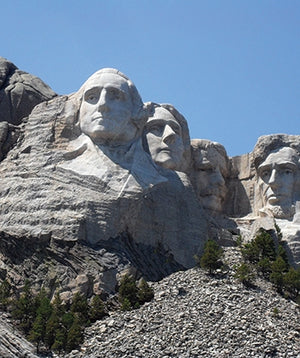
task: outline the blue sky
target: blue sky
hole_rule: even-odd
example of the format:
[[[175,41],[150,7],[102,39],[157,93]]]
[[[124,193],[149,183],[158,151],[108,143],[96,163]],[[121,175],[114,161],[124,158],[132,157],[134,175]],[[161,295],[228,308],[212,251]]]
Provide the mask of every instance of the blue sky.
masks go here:
[[[203,138],[217,141],[224,145],[230,156],[251,152],[259,135],[276,133],[299,134],[300,114],[300,0],[150,0],[97,0],[81,1],[57,0],[19,1],[11,0],[1,3],[1,47],[0,55],[15,63],[19,68],[38,76],[60,94],[66,94],[76,91],[93,72],[104,67],[114,67],[125,73],[136,85],[144,101],[173,104],[186,118],[189,124],[191,138]]]

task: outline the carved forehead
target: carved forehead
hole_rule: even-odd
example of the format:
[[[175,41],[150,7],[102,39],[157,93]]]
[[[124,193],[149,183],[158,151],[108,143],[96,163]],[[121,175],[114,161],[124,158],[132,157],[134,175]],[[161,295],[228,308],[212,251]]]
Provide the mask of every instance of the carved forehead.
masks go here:
[[[202,168],[209,165],[212,167],[220,167],[223,172],[228,172],[228,159],[226,151],[224,147],[219,143],[206,140],[192,140],[192,149],[194,165],[197,168]]]
[[[148,123],[154,121],[158,120],[167,121],[171,121],[176,122],[180,127],[180,125],[173,115],[166,109],[162,107],[156,107],[152,116],[148,118]]]
[[[102,88],[115,88],[122,91],[123,92],[128,94],[128,98],[131,98],[131,96],[127,81],[119,75],[111,73],[100,73],[96,75],[98,76],[93,76],[88,79],[85,83],[83,87],[83,93],[86,93],[90,91],[90,90]]]
[[[269,165],[291,163],[298,164],[299,158],[299,156],[297,152],[293,149],[289,147],[284,147],[275,150],[270,153],[267,157],[260,165],[260,167]]]
[[[96,72],[87,79],[76,94],[77,100],[81,101],[84,93],[90,88],[97,86],[102,86],[109,85],[119,88],[128,93],[131,98],[133,105],[133,110],[136,111],[140,110],[143,106],[142,100],[135,86],[131,80],[121,72],[115,69],[111,68],[105,68]]]

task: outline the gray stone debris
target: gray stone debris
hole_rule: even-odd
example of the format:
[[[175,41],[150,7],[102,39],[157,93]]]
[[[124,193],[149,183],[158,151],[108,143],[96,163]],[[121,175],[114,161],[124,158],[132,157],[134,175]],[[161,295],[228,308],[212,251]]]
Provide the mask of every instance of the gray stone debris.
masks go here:
[[[224,357],[258,357],[300,357],[300,322],[299,306],[277,294],[267,282],[257,280],[255,289],[248,289],[244,287],[233,278],[233,270],[222,278],[209,278],[202,270],[196,268],[183,272],[177,272],[157,283],[154,283],[155,297],[153,301],[136,310],[128,312],[115,312],[105,319],[97,322],[86,330],[85,341],[80,351],[72,352],[66,357],[70,358],[97,357],[152,357],[179,357],[183,358],[192,357]],[[231,248],[227,250],[231,257],[232,262],[238,260],[237,251]]]

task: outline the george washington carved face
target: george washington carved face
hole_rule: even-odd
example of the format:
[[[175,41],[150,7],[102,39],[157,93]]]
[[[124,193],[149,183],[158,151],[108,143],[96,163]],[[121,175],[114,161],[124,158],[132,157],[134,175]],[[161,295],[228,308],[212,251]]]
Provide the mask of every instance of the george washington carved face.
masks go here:
[[[79,113],[79,121],[82,132],[89,136],[96,144],[104,144],[121,145],[132,141],[136,136],[138,128],[133,119],[133,112],[136,110],[132,93],[130,86],[130,81],[124,76],[120,75],[118,71],[112,72],[106,72],[102,70],[97,72],[88,79],[83,86],[83,94],[82,101]]]

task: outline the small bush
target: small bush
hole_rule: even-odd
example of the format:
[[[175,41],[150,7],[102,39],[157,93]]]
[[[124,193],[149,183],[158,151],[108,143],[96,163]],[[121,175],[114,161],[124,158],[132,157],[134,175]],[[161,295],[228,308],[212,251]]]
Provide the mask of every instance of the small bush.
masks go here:
[[[252,269],[249,264],[243,263],[236,267],[236,272],[234,276],[237,279],[247,287],[249,287],[253,285],[253,282],[255,278],[255,276],[253,273]]]
[[[208,271],[210,275],[217,269],[221,267],[222,263],[221,259],[223,255],[223,250],[216,242],[212,240],[208,240],[205,245],[203,254],[200,259],[200,266]]]

